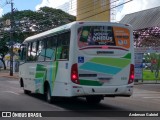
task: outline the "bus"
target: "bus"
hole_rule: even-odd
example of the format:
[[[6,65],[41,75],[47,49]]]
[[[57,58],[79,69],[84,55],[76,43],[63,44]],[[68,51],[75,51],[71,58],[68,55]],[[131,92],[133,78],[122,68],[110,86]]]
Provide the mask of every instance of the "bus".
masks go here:
[[[131,96],[133,92],[134,78],[134,57],[133,36],[132,26],[125,24],[106,22],[87,22],[77,21],[46,31],[36,35],[31,36],[25,39],[20,53],[20,57],[23,62],[19,67],[20,86],[24,88],[24,93],[28,94],[32,92],[33,93],[37,93],[44,94],[46,100],[50,103],[58,97],[72,97],[70,98],[84,97],[88,103],[98,103],[106,97],[115,97],[122,96],[127,97]]]

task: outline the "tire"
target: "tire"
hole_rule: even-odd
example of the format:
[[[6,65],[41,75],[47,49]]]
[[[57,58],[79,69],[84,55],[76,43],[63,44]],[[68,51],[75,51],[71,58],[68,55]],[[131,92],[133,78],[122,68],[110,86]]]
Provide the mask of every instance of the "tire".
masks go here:
[[[24,90],[24,94],[30,94],[31,92],[32,91],[26,90]]]
[[[53,103],[53,97],[51,96],[51,92],[49,86],[46,90],[45,94],[45,98],[48,103]]]
[[[86,99],[87,103],[92,104],[96,104],[100,103],[100,101],[104,98],[101,96],[87,96]]]

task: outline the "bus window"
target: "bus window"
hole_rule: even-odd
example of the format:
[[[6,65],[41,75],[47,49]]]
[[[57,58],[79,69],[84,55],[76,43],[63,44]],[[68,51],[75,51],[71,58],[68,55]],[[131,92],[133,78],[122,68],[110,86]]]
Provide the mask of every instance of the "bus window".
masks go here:
[[[31,59],[30,60],[31,56],[31,48],[32,44],[30,43],[28,43],[27,48],[28,48],[27,51],[27,61],[30,61]]]
[[[45,58],[46,56],[45,60],[48,61],[56,59],[55,58],[56,44],[57,46],[56,37],[54,36],[47,38],[46,49],[46,51]]]
[[[62,51],[62,47],[60,46],[57,47],[56,55],[56,59],[61,59],[61,56],[60,58]]]
[[[45,57],[45,42],[43,41],[39,41],[39,44],[37,54],[38,55],[37,58],[38,61],[44,61]]]
[[[18,51],[20,58],[21,61],[26,61],[26,59],[27,49],[25,45],[21,46],[21,49]]]
[[[37,41],[33,42],[31,48],[32,46],[31,50],[31,54],[30,61],[36,61],[36,57],[37,59],[36,55],[37,49],[36,50],[37,46],[37,42],[35,42]]]
[[[58,41],[57,50],[56,59],[69,59],[69,50],[70,36],[70,32],[66,32],[68,33],[64,33],[58,36]]]
[[[69,53],[69,51],[68,46],[63,46],[61,54],[61,59],[68,59]]]

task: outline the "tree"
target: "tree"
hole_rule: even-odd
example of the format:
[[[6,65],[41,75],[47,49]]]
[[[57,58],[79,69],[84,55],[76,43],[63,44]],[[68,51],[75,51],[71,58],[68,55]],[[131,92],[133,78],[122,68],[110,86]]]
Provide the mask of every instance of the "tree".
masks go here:
[[[6,69],[6,67],[4,59],[5,55],[8,51],[9,50],[7,46],[3,46],[2,48],[0,45],[0,51],[4,51],[0,53],[2,54],[0,54],[1,56],[0,60],[1,60],[4,66],[4,69]]]
[[[158,78],[160,67],[160,54],[158,53],[148,53],[144,55],[145,61],[145,63],[150,63],[151,65],[149,67],[152,73],[153,71],[155,74],[155,78]]]
[[[56,9],[48,7],[43,7],[38,11],[33,11],[29,10],[17,11],[14,12],[14,25],[13,30],[14,28],[14,41],[22,43],[25,38],[31,35],[35,34],[51,29],[59,26],[62,25],[72,22],[76,20],[76,17],[64,12],[65,11],[59,10],[61,9]],[[6,20],[10,19],[10,13],[6,13],[8,14],[3,15],[1,19],[0,17],[0,22],[2,27],[0,27],[2,33],[3,31],[7,32],[7,30],[5,31],[4,29],[10,29],[9,26],[3,24]]]
[[[14,43],[21,43],[25,40],[24,39],[32,35],[37,34],[44,31],[66,24],[72,22],[76,20],[76,17],[69,14],[59,9],[56,9],[48,7],[43,7],[38,11],[25,10],[21,11],[14,11],[14,15],[13,38]],[[4,24],[6,20],[10,19],[10,17],[11,13],[8,13],[4,15],[0,19],[0,53],[3,57],[7,52],[9,52],[10,34],[10,26]],[[4,62],[4,56],[3,58],[3,64]]]

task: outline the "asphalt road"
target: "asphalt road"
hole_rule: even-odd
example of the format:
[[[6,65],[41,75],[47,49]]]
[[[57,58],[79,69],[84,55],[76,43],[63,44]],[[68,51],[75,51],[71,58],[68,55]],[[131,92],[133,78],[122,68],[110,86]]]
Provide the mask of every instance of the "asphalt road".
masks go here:
[[[134,90],[134,94],[130,97],[128,97],[105,98],[100,104],[96,105],[91,105],[86,103],[84,99],[69,99],[63,98],[61,99],[57,102],[53,104],[49,104],[44,100],[43,95],[39,95],[35,94],[26,95],[23,93],[23,89],[19,87],[19,83],[18,80],[14,79],[4,78],[0,78],[0,111],[60,111],[58,114],[62,113],[62,118],[60,118],[61,115],[57,118],[55,119],[65,119],[67,118],[63,117],[64,113],[70,111],[74,113],[77,118],[75,119],[86,119],[88,120],[88,117],[95,116],[95,112],[87,114],[82,111],[84,111],[88,110],[89,111],[104,111],[108,112],[113,111],[115,111],[110,114],[114,114],[116,115],[118,111],[119,112],[126,111],[160,111],[160,84],[144,84],[135,85]],[[113,120],[117,119],[116,117],[114,118],[109,117],[109,118],[104,117],[100,117],[101,119],[110,120],[114,119]],[[127,120],[130,118],[124,118],[120,117],[122,118],[118,118],[119,119]],[[137,120],[137,117],[132,117],[131,120]],[[144,120],[148,120],[150,118],[146,117],[145,116]],[[99,120],[99,118],[95,117],[92,119]],[[158,119],[156,120],[160,119],[156,117],[153,118],[152,116],[152,119]],[[0,120],[3,119],[8,119],[6,118],[0,118]],[[62,111],[66,111],[64,112],[60,112]],[[17,118],[15,119],[19,119],[21,118]],[[46,119],[50,119],[52,118],[48,118]]]

